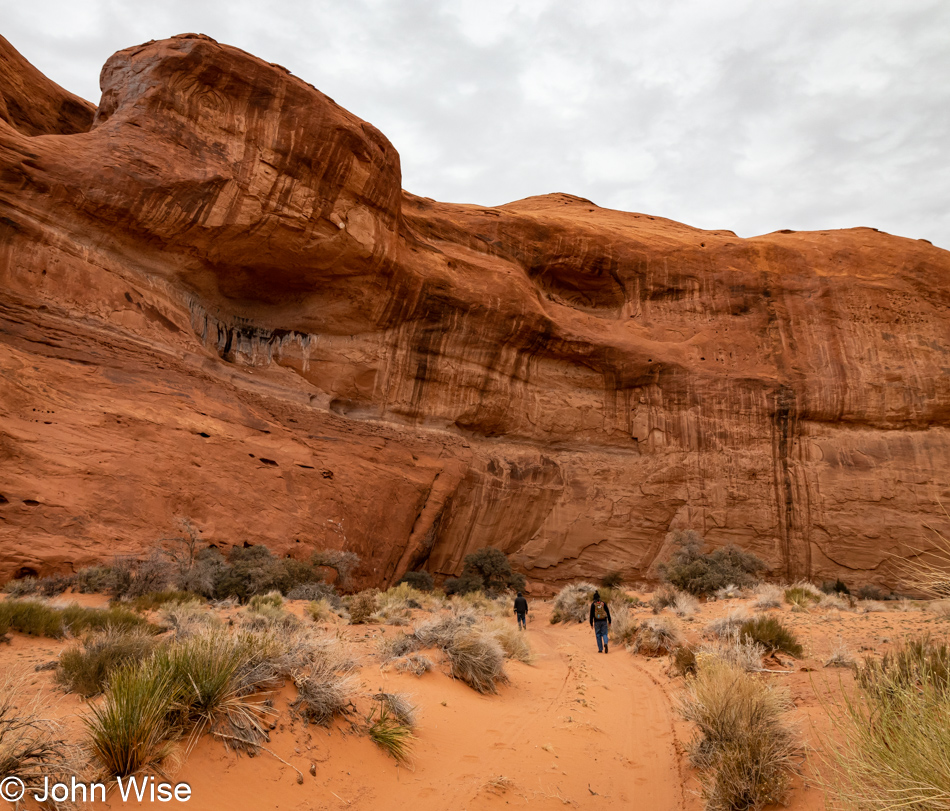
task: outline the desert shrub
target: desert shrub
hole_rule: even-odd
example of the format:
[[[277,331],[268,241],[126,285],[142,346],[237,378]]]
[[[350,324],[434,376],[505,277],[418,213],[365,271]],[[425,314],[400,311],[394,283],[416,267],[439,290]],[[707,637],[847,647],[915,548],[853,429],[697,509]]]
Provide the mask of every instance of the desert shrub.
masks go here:
[[[822,592],[829,595],[833,594],[840,595],[850,595],[850,591],[847,585],[839,578],[834,581],[824,581],[820,588]]]
[[[464,559],[462,572],[459,578],[448,578],[443,585],[447,594],[462,594],[483,589],[490,593],[497,593],[509,589],[522,590],[526,582],[524,576],[513,571],[507,558],[501,550],[486,547],[469,554]]]
[[[412,706],[406,697],[401,694],[380,693],[374,697],[377,702],[367,719],[367,732],[373,742],[398,762],[408,762],[411,746],[414,740],[412,732]]]
[[[101,630],[111,627],[117,630],[140,628],[157,629],[137,614],[124,608],[112,607],[105,609],[86,608],[73,604],[60,609],[35,600],[6,600],[0,604],[0,623],[7,625],[9,629],[29,635],[60,638],[68,633],[79,635],[88,631]]]
[[[405,611],[422,608],[424,604],[432,604],[435,599],[431,593],[420,591],[408,583],[403,581],[378,595],[379,610],[394,611]]]
[[[560,622],[583,622],[588,621],[590,607],[594,592],[598,590],[593,584],[586,582],[580,582],[563,587],[555,598],[550,620],[552,624]]]
[[[377,644],[377,650],[381,661],[385,663],[394,659],[403,657],[419,649],[420,643],[418,639],[415,635],[399,634],[395,636],[381,638]]]
[[[502,596],[491,596],[481,591],[475,591],[461,595],[455,602],[455,608],[462,613],[469,611],[473,612],[476,616],[494,618],[509,616],[511,612],[512,601]]]
[[[478,692],[496,694],[498,683],[507,683],[508,678],[504,668],[504,652],[498,641],[489,635],[475,632],[459,633],[445,649],[453,678],[463,681]]]
[[[665,586],[654,593],[649,602],[651,608],[653,613],[657,614],[664,609],[674,606],[679,593],[676,589],[669,586]]]
[[[864,584],[857,588],[855,595],[859,600],[873,600],[878,601],[887,599],[887,593],[877,586],[873,584]]]
[[[334,620],[334,618],[342,616],[341,609],[336,608],[328,601],[322,598],[309,602],[305,610],[306,614],[316,623],[320,623]]]
[[[29,685],[27,671],[6,667],[0,675],[0,774],[5,778],[19,778],[28,787],[41,789],[44,778],[63,779],[68,774],[75,774],[78,755],[62,736],[57,722],[43,717],[43,696]]]
[[[519,630],[516,626],[505,620],[495,620],[487,626],[486,631],[500,644],[506,658],[517,660],[526,663],[531,663],[533,659],[531,648],[525,634]]]
[[[127,559],[117,561],[113,568],[116,574],[111,591],[114,600],[131,600],[148,594],[166,591],[174,585],[176,572],[173,563],[159,551],[154,551],[145,559],[137,562]]]
[[[342,608],[342,601],[338,592],[333,586],[325,582],[311,581],[295,586],[286,593],[287,600],[325,601],[334,609]]]
[[[784,600],[791,605],[801,608],[808,608],[820,602],[822,596],[822,592],[809,583],[803,581],[794,584],[784,590]]]
[[[104,690],[110,675],[119,667],[142,661],[151,654],[155,646],[155,637],[151,634],[138,630],[124,632],[108,629],[101,633],[90,636],[81,644],[74,644],[61,653],[56,670],[56,681],[70,691],[87,698],[99,694]]]
[[[123,777],[137,773],[149,766],[156,765],[168,755],[177,732],[168,722],[176,700],[176,688],[168,671],[149,660],[142,664],[129,664],[118,669],[112,675],[104,701],[100,704],[90,704],[90,715],[83,719],[87,728],[91,753],[107,775]]]
[[[781,607],[784,597],[784,592],[780,587],[770,584],[763,584],[756,587],[754,593],[756,598],[752,606],[757,610],[767,610]]]
[[[700,770],[703,792],[708,808],[714,811],[730,811],[742,809],[758,809],[770,804],[782,802],[787,794],[798,751],[794,737],[785,719],[791,705],[787,693],[766,685],[750,674],[717,660],[702,664],[695,677],[687,681],[685,696],[679,709],[683,717],[697,726],[697,736],[692,743],[690,755],[693,765]]]
[[[694,675],[697,671],[697,659],[695,650],[692,646],[686,645],[681,645],[674,649],[671,655],[671,671],[674,676],[681,676]]]
[[[349,585],[353,572],[359,567],[360,559],[356,553],[340,550],[316,550],[311,554],[310,563],[311,567],[325,567],[333,569],[337,574],[337,582],[344,587]]]
[[[693,531],[675,531],[668,537],[676,548],[669,561],[659,566],[658,571],[665,581],[681,590],[697,596],[713,594],[719,589],[731,584],[741,588],[753,585],[760,574],[767,569],[766,564],[753,554],[733,546],[719,548],[707,553],[702,553],[703,539]]]
[[[178,605],[197,602],[201,599],[192,593],[176,590],[168,590],[160,592],[153,592],[144,594],[129,601],[126,605],[133,610],[140,612],[155,610],[171,603]]]
[[[452,645],[456,637],[472,630],[478,619],[472,610],[463,610],[443,615],[423,623],[416,627],[414,634],[422,647],[438,647],[445,649]]]
[[[108,593],[112,588],[115,575],[112,566],[102,565],[95,565],[80,569],[73,577],[73,588],[80,593]]]
[[[371,617],[378,609],[378,591],[370,589],[363,591],[351,596],[344,601],[350,614],[350,620],[351,624],[363,624],[369,621]]]
[[[253,596],[275,591],[287,595],[297,587],[318,579],[313,567],[309,564],[289,558],[277,558],[264,546],[233,547],[228,555],[226,564],[218,560],[214,573],[214,596],[218,599],[235,598],[244,604]]]
[[[868,600],[858,602],[857,607],[864,613],[878,613],[888,611],[887,606],[880,602]]]
[[[258,608],[250,607],[240,616],[240,627],[245,630],[252,631],[266,632],[278,629],[292,630],[298,628],[301,624],[301,619],[280,607],[275,607],[272,602],[264,602]]]
[[[420,676],[432,669],[434,665],[431,659],[423,654],[419,653],[412,653],[394,660],[392,664],[395,669],[401,672],[407,672],[417,676]]]
[[[52,597],[61,594],[73,585],[74,575],[52,575],[43,578],[27,577],[12,580],[7,582],[3,588],[4,592],[14,598],[37,595],[45,597]]]
[[[622,572],[615,570],[604,575],[601,579],[600,583],[601,587],[606,589],[608,588],[613,589],[618,588],[623,584],[624,580]]]
[[[947,649],[925,638],[908,641],[885,663],[864,671],[859,681],[860,689],[856,696],[845,695],[838,711],[831,712],[836,734],[834,744],[827,747],[833,771],[831,786],[844,806],[863,811],[904,808],[919,811],[946,810],[950,789],[950,724],[950,692],[947,688]]]
[[[399,580],[399,584],[404,583],[419,591],[430,592],[434,589],[434,581],[432,576],[429,572],[421,571],[408,572]]]
[[[653,618],[641,622],[631,648],[633,652],[648,656],[657,656],[669,654],[680,644],[680,636],[675,624],[667,618]]]
[[[755,642],[763,646],[767,652],[783,652],[795,657],[800,657],[803,651],[802,647],[790,629],[784,626],[777,617],[761,615],[748,620],[740,627],[740,636],[744,639]]]
[[[729,636],[739,632],[739,630],[744,623],[750,619],[749,613],[743,608],[737,608],[732,610],[729,614],[711,621],[705,626],[704,633],[720,638]]]
[[[950,600],[935,600],[928,604],[927,609],[941,618],[950,618]],[[887,610],[882,604],[878,603],[865,602],[861,604],[866,611],[875,610]],[[869,609],[870,605],[879,606],[881,608]]]
[[[758,643],[743,637],[737,631],[730,634],[700,646],[697,656],[703,662],[713,659],[724,662],[732,667],[748,672],[758,671],[762,669],[762,659],[765,654],[765,648]]]

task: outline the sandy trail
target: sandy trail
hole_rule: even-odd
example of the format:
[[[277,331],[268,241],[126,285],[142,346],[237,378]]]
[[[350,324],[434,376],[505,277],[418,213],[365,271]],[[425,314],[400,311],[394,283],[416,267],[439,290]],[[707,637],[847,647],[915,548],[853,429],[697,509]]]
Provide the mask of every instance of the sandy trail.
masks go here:
[[[663,688],[621,646],[609,655],[598,654],[588,625],[550,626],[545,617],[536,619],[527,630],[535,655],[534,664],[508,663],[511,682],[496,696],[482,696],[438,671],[419,678],[379,670],[372,660],[365,662],[361,676],[365,690],[383,689],[410,693],[419,708],[418,736],[411,767],[399,767],[362,735],[297,726],[275,734],[272,748],[304,773],[304,785],[297,785],[294,773],[269,757],[237,758],[214,741],[202,741],[175,778],[189,782],[202,809],[370,809],[430,811],[495,808],[506,805],[561,810],[566,805],[584,809],[649,808],[653,811],[684,809],[683,780],[675,747],[671,706]],[[371,651],[378,629],[363,640]],[[316,765],[316,776],[309,775],[310,763]]]

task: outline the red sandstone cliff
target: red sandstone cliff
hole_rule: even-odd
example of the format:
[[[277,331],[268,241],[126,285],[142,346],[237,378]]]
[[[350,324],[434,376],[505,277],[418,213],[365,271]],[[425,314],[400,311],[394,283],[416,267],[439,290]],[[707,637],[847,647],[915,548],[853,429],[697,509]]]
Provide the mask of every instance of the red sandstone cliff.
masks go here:
[[[775,574],[894,581],[889,557],[927,543],[921,526],[949,490],[950,254],[930,245],[865,229],[739,238],[729,231],[704,231],[647,215],[606,210],[580,198],[558,193],[491,208],[440,203],[402,192],[398,153],[384,136],[284,69],[191,34],[118,52],[103,68],[98,110],[51,84],[0,38],[0,575],[76,567],[119,552],[143,550],[187,516],[210,544],[261,543],[302,558],[313,546],[346,546],[363,556],[363,582],[387,582],[412,566],[457,573],[465,554],[484,545],[500,546],[531,579],[552,583],[620,568],[632,576],[648,572],[670,527],[693,527],[714,544],[737,542],[768,560]]]

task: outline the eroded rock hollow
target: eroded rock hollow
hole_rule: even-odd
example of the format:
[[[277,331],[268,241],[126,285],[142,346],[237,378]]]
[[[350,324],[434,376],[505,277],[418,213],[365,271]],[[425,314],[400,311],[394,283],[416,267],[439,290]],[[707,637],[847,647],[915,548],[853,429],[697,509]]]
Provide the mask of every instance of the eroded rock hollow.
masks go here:
[[[360,582],[384,585],[411,568],[457,574],[465,554],[483,546],[499,547],[534,584],[550,585],[620,569],[632,578],[647,576],[671,528],[695,528],[713,545],[736,543],[765,558],[776,577],[832,577],[894,583],[893,559],[928,544],[925,528],[949,490],[950,252],[868,228],[741,238],[729,231],[704,231],[657,217],[603,209],[582,198],[556,193],[491,208],[441,203],[402,191],[399,155],[384,135],[284,69],[202,36],[187,35],[118,52],[103,68],[98,109],[49,82],[0,38],[0,577],[68,570],[119,554],[144,552],[185,517],[218,547],[254,542],[303,559],[316,547],[348,548],[361,555]]]

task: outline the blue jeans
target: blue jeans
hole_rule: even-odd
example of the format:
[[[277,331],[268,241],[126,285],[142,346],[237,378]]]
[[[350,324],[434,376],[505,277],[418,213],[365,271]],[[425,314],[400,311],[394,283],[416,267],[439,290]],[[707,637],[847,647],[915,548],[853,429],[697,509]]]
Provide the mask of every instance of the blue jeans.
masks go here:
[[[526,614],[516,612],[518,624],[518,627],[526,629]]]
[[[594,624],[594,628],[599,652],[602,652],[608,643],[608,632],[609,624],[607,620],[595,620]]]

